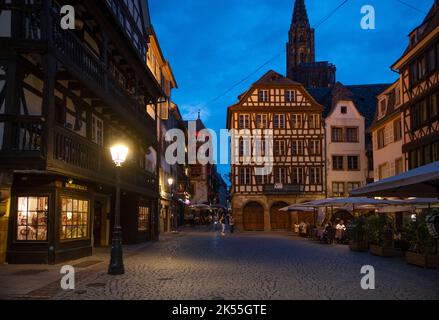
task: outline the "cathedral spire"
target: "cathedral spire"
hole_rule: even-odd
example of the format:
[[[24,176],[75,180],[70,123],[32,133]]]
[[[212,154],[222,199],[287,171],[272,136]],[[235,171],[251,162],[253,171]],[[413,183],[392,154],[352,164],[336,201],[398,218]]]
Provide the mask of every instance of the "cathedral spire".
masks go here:
[[[292,27],[308,27],[310,26],[306,8],[304,1],[305,0],[296,0],[295,2],[292,20]]]

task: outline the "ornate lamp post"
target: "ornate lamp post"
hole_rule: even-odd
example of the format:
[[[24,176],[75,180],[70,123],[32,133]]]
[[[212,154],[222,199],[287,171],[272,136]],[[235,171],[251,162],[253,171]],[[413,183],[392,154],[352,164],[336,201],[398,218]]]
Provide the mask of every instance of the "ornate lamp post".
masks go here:
[[[120,223],[120,170],[127,157],[129,151],[127,147],[122,145],[115,145],[110,149],[112,158],[116,166],[116,188],[115,211],[115,217],[112,240],[111,257],[108,274],[113,275],[121,275],[125,273],[124,269],[122,247],[122,229]]]
[[[175,226],[174,219],[175,221],[174,207],[173,203],[174,199],[174,195],[173,190],[174,179],[171,177],[169,177],[167,182],[171,192],[171,204],[170,206],[171,210],[172,226],[172,230],[170,231],[175,231]]]

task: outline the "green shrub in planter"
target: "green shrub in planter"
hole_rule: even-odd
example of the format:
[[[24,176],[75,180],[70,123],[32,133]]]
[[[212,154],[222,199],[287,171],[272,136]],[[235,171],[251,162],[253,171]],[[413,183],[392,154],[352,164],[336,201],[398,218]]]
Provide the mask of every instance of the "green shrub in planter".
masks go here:
[[[349,239],[355,242],[359,242],[366,241],[367,237],[366,226],[366,218],[362,216],[361,217],[357,217],[352,220],[347,226],[347,231]]]
[[[411,221],[407,223],[407,230],[408,240],[410,243],[410,251],[416,253],[420,254],[431,255],[438,254],[438,239],[434,238],[429,231],[426,220],[430,215],[434,214],[438,214],[436,209],[432,209],[430,210],[424,210],[422,213],[418,214],[415,221]]]
[[[393,243],[393,233],[394,229],[393,222],[388,216],[384,214],[374,215],[367,218],[366,225],[366,229],[368,241],[372,244],[379,246],[386,247],[392,247]]]

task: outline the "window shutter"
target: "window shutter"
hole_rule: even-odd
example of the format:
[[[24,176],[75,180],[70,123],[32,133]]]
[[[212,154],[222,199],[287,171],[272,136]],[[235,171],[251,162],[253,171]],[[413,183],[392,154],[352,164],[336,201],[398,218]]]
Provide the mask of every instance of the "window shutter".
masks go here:
[[[378,143],[377,132],[374,132],[373,135],[373,150],[377,150],[378,148]]]

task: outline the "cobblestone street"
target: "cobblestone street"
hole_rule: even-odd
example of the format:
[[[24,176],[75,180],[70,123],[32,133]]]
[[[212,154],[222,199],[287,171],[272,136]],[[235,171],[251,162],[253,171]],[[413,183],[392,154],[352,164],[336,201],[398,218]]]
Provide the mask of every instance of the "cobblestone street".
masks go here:
[[[126,255],[125,260],[126,275],[115,277],[106,274],[107,262],[104,258],[101,263],[77,272],[76,291],[59,291],[59,280],[33,291],[29,298],[35,297],[57,299],[253,299],[439,299],[439,271],[422,269],[405,264],[403,258],[386,259],[372,256],[367,253],[356,253],[349,251],[347,246],[329,246],[298,238],[285,234],[262,234],[250,233],[229,235],[225,239],[212,232],[188,231],[166,236],[159,243],[145,247]],[[376,290],[363,291],[360,286],[360,270],[363,265],[373,265],[376,271]]]

